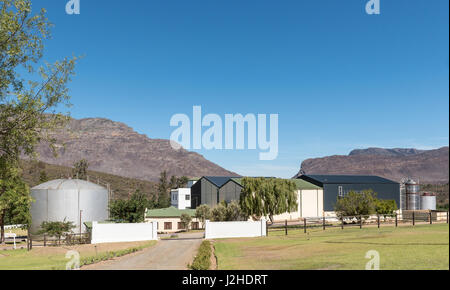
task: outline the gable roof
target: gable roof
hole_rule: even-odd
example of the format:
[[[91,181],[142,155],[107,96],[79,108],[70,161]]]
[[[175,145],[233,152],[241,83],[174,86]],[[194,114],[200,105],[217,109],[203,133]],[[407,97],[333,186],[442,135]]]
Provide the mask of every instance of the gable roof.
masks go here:
[[[195,209],[189,209],[181,210],[174,207],[170,207],[168,208],[156,209],[148,210],[145,215],[145,216],[149,218],[154,217],[154,218],[163,217],[181,217],[182,214],[187,214],[194,218],[195,214]]]
[[[228,176],[230,177],[220,176],[204,176],[203,178],[207,179],[209,181],[215,185],[216,186],[220,188],[221,187],[225,184],[231,179],[233,178],[237,178],[239,177],[234,177]]]
[[[397,182],[384,178],[378,176],[362,175],[302,175],[298,177],[298,178],[312,183],[321,186],[324,184],[398,184]]]

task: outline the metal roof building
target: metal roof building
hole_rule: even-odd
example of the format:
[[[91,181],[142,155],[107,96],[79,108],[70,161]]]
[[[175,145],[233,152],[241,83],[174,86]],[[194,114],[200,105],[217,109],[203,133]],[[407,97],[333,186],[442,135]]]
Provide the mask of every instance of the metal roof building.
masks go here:
[[[338,197],[343,197],[351,191],[360,192],[364,190],[373,190],[379,199],[395,200],[398,207],[400,204],[400,184],[397,182],[377,176],[357,175],[302,175],[297,178],[311,183],[324,189],[324,211],[334,211],[334,206]]]

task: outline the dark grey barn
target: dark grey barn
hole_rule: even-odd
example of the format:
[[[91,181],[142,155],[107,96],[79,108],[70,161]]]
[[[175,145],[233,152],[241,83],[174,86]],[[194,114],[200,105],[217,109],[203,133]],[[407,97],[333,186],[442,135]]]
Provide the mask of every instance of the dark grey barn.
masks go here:
[[[235,180],[240,178],[237,177],[209,176],[204,176],[194,184],[191,188],[191,208],[195,209],[201,204],[206,204],[212,208],[222,201],[229,202],[233,200],[239,200],[241,189],[242,191],[242,186]]]
[[[339,196],[345,196],[348,192],[353,191],[359,192],[370,189],[377,193],[377,198],[388,200],[395,200],[398,207],[400,204],[400,184],[394,181],[386,179],[381,177],[375,176],[345,175],[302,175],[297,177],[323,188],[324,194],[324,211],[334,211],[334,206]]]

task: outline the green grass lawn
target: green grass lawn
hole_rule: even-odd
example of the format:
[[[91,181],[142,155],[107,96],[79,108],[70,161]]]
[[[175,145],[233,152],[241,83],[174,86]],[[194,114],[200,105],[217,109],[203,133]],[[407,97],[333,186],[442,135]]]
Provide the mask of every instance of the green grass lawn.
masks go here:
[[[449,269],[449,226],[445,224],[406,226],[397,228],[393,227],[372,228],[347,228],[343,230],[335,228],[324,231],[316,229],[304,235],[303,230],[290,230],[288,236],[284,236],[284,231],[268,233],[270,237],[215,240],[214,244],[219,270],[260,270],[305,269],[351,269],[364,270],[369,259],[364,258],[369,250],[377,250],[380,255],[380,270],[438,269]]]
[[[44,270],[65,269],[65,265],[70,260],[65,258],[65,255],[68,250],[76,250],[80,253],[81,263],[83,266],[83,261],[101,258],[106,259],[105,255],[108,253],[114,253],[117,257],[131,252],[131,250],[138,251],[152,246],[156,244],[156,241],[147,241],[145,242],[117,243],[93,245],[84,245],[69,247],[56,247],[34,248],[31,252],[24,249],[0,251],[0,270]]]

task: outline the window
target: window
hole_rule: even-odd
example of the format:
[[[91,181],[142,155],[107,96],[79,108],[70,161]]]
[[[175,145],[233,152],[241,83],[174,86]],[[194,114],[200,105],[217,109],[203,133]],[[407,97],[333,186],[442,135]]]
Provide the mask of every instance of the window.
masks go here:
[[[190,195],[186,195],[185,198],[185,200],[189,201],[190,199]]]
[[[199,228],[199,223],[197,222],[193,222],[192,221],[191,226],[193,230],[198,230]]]
[[[338,195],[339,197],[343,197],[344,195],[343,191],[343,187],[342,186],[338,186]]]
[[[172,222],[164,222],[164,230],[172,230]]]
[[[179,222],[178,223],[178,229],[185,229],[184,224],[185,223]]]

